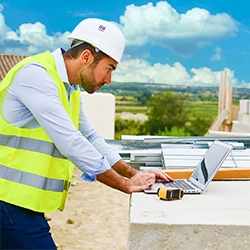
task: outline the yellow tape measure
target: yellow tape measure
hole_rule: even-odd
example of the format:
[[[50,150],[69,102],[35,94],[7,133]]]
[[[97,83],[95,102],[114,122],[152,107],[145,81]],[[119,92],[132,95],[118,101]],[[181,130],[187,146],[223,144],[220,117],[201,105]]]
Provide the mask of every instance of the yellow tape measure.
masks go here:
[[[169,200],[182,199],[183,195],[183,189],[181,188],[174,188],[162,187],[158,189],[157,194],[160,198],[160,199],[165,200]]]

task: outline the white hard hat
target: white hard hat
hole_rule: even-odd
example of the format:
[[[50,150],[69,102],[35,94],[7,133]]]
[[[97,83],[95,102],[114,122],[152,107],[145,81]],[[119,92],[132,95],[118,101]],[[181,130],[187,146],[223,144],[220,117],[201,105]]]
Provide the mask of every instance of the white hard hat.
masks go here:
[[[73,31],[68,37],[71,40],[77,39],[88,43],[97,48],[112,58],[117,62],[120,63],[121,59],[124,49],[125,45],[125,41],[123,35],[120,30],[117,26],[110,22],[95,18],[90,18],[84,20],[77,25]]]

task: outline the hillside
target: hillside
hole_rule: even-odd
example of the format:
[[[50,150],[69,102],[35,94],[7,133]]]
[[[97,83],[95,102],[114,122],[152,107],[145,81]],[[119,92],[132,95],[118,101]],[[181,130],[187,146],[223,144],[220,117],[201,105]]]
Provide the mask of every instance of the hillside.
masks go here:
[[[164,84],[137,83],[133,82],[128,82],[124,83],[118,82],[113,82],[109,85],[105,85],[99,92],[107,92],[111,93],[115,95],[124,96],[133,96],[137,97],[143,95],[149,96],[154,93],[161,91],[171,91],[190,95],[195,100],[199,99],[203,96],[209,96],[210,100],[215,101],[218,97],[219,87],[212,87],[204,86],[206,87],[196,86],[170,85]],[[250,89],[246,88],[233,88],[233,101],[237,103],[241,99],[250,99]],[[198,98],[194,98],[195,96]]]

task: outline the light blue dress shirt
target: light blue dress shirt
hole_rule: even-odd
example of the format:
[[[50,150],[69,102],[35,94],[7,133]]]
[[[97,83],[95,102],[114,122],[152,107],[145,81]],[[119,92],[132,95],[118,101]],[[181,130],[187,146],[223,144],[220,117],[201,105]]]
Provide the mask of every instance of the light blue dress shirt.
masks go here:
[[[109,146],[103,139],[93,128],[89,122],[84,110],[81,101],[81,106],[79,124],[79,130],[76,130],[70,118],[61,103],[57,88],[55,84],[45,69],[40,64],[27,64],[18,72],[8,90],[4,100],[2,110],[4,119],[9,123],[15,126],[32,129],[37,127],[42,126],[51,139],[63,155],[70,159],[83,173],[81,178],[88,181],[96,181],[96,175],[103,173],[121,159],[120,155]],[[53,54],[56,64],[57,70],[63,81],[69,97],[71,93],[77,90],[79,86],[69,84],[64,61],[62,56],[63,50],[58,48]]]

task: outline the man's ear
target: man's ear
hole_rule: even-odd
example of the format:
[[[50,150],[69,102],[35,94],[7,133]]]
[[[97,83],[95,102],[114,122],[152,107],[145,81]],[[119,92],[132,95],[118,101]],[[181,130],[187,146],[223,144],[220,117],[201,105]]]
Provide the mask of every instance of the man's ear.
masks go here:
[[[84,64],[90,64],[92,63],[94,59],[93,55],[90,50],[87,49],[83,51],[80,56],[81,62]]]

